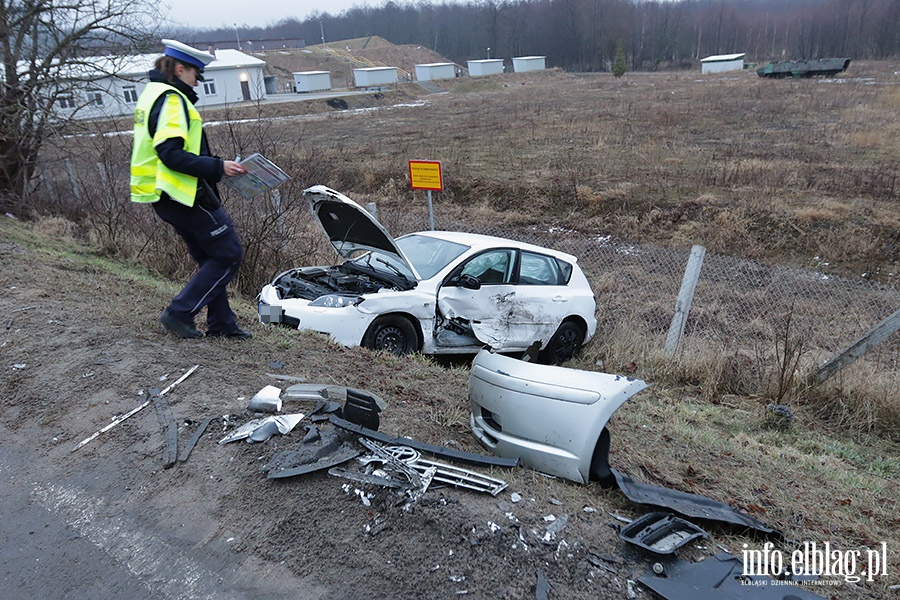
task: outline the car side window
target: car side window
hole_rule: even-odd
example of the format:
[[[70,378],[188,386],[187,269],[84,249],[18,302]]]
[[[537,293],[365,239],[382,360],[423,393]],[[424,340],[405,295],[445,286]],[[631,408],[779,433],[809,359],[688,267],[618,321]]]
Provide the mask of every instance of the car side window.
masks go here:
[[[499,249],[485,252],[469,260],[463,267],[460,274],[477,277],[482,284],[503,283],[509,283],[511,279],[512,267],[514,263],[515,251],[511,249]]]
[[[521,260],[519,278],[519,284],[524,285],[560,285],[562,280],[556,259],[548,256],[525,251],[521,253]]]

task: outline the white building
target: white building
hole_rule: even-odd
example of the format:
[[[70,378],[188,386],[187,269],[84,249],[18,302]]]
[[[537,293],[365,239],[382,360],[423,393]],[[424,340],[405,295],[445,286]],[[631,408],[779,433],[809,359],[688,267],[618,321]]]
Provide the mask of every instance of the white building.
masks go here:
[[[522,72],[544,70],[545,68],[545,56],[529,56],[525,57],[515,57],[511,60],[513,61],[514,72],[518,73]]]
[[[332,90],[330,75],[330,71],[307,71],[305,72],[294,72],[293,74],[295,85],[295,89],[297,93]]]
[[[419,64],[415,65],[416,80],[420,81],[425,81],[443,79],[453,79],[456,75],[456,66],[452,63],[443,62],[445,63],[439,63]]]
[[[362,87],[379,86],[393,84],[398,82],[398,67],[368,67],[366,68],[357,68],[353,69],[354,79],[356,87]]]
[[[744,61],[745,53],[738,54],[718,55],[711,56],[701,59],[701,73],[714,73],[741,70],[744,68]]]
[[[480,76],[498,74],[504,73],[503,59],[481,59],[479,60],[471,60],[467,61],[467,66],[470,76]]]
[[[148,72],[161,54],[146,54],[128,57],[97,57],[89,62],[90,66],[78,65],[79,75],[72,73],[66,88],[62,91],[56,110],[63,116],[81,119],[122,116],[133,114],[139,95],[149,81]],[[222,49],[215,52],[216,59],[205,67],[203,80],[195,89],[199,99],[196,106],[202,108],[264,99],[266,95],[263,68],[266,62],[236,50]]]

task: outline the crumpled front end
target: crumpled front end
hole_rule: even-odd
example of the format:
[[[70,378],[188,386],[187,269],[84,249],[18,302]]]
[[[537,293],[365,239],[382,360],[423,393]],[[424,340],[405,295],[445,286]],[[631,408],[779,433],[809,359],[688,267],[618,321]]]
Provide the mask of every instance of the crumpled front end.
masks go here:
[[[343,278],[335,274],[331,268],[310,267],[301,269],[295,269],[281,274],[270,284],[264,286],[258,298],[258,315],[260,322],[278,324],[328,335],[338,343],[347,346],[358,346],[365,332],[376,316],[362,306],[364,302],[361,292],[369,289],[376,291],[382,287],[354,278],[342,285]]]

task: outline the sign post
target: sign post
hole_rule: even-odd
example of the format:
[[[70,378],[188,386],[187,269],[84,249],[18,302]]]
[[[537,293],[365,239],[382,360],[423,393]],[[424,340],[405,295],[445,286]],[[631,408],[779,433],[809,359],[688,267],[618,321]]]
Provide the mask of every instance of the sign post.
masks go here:
[[[441,164],[440,161],[416,160],[409,160],[409,166],[410,180],[412,189],[420,189],[427,190],[430,226],[431,230],[434,230],[434,220],[432,202],[432,190],[442,191],[443,187]]]

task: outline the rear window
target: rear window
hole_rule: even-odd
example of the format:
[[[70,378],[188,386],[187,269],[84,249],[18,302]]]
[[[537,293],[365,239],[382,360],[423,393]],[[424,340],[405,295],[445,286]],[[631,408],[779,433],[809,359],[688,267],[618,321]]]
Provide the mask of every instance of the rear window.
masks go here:
[[[567,285],[572,272],[572,265],[550,256],[531,252],[523,251],[520,258],[519,285]]]

